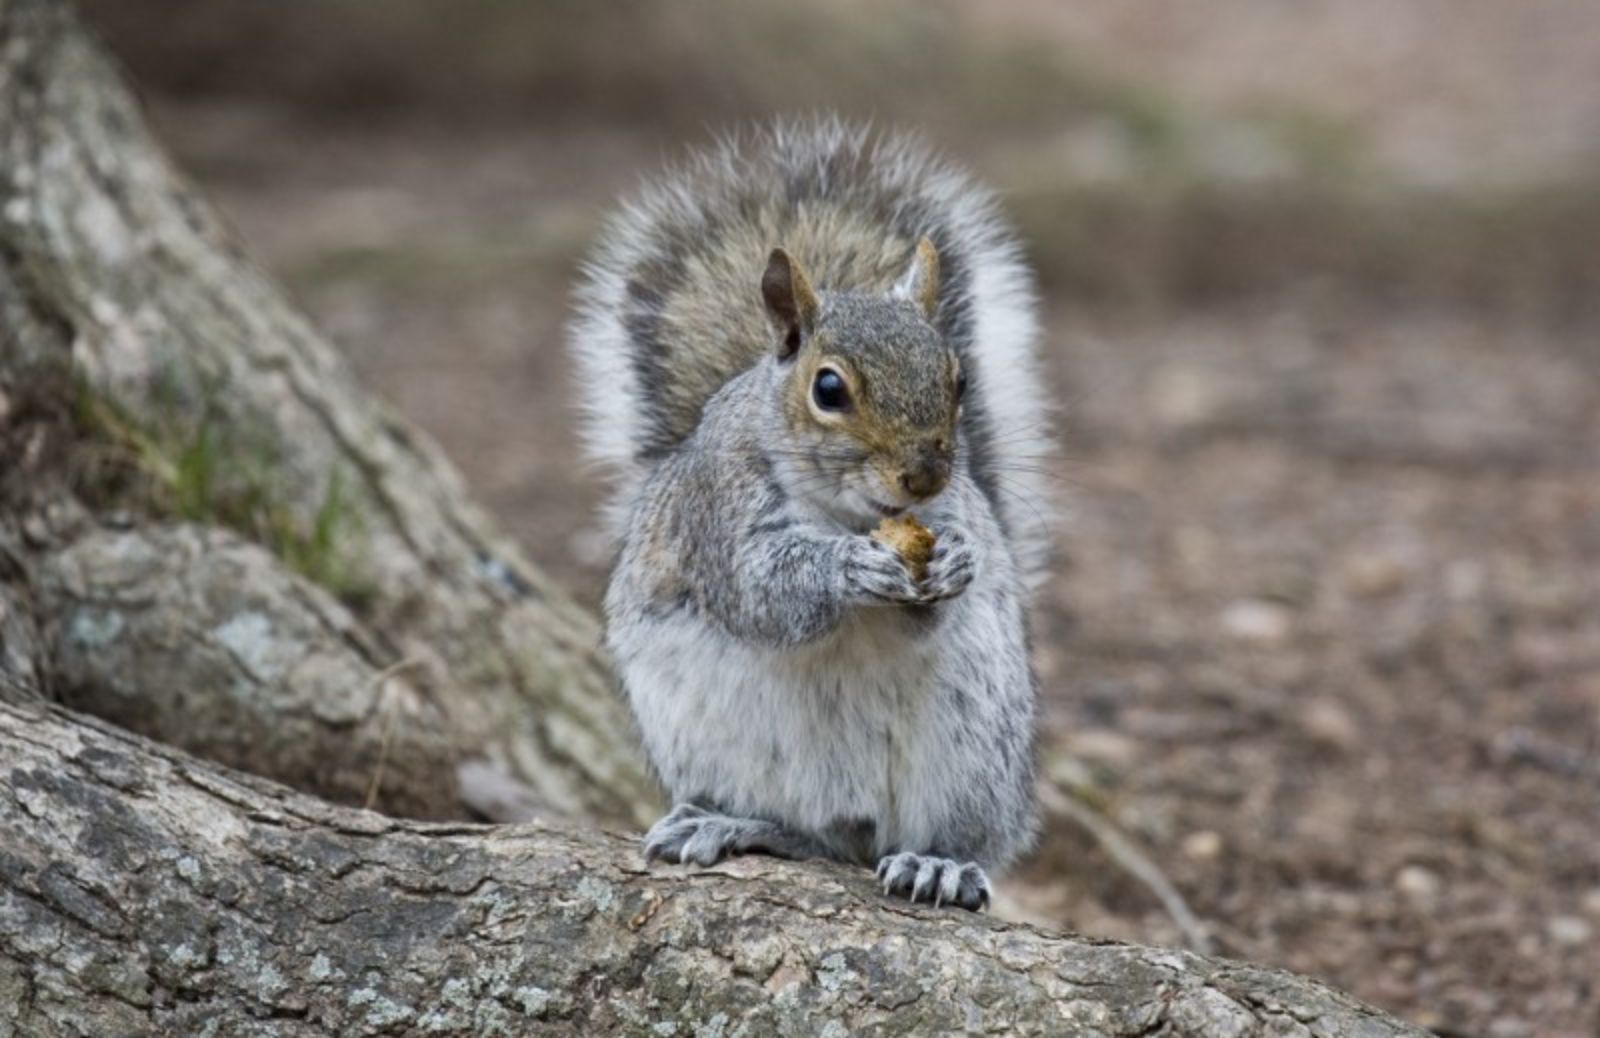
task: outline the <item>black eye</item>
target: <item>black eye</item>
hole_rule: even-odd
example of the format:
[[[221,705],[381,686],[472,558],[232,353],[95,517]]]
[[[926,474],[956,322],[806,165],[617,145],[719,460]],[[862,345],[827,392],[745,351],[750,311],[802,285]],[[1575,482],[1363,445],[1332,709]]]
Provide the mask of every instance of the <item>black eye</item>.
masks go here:
[[[822,368],[816,375],[813,386],[813,397],[817,406],[823,411],[842,411],[848,408],[850,401],[848,389],[842,376],[836,371],[830,368]]]
[[[967,376],[964,370],[958,373],[958,377],[956,383],[956,398],[958,402],[964,399],[967,389]]]

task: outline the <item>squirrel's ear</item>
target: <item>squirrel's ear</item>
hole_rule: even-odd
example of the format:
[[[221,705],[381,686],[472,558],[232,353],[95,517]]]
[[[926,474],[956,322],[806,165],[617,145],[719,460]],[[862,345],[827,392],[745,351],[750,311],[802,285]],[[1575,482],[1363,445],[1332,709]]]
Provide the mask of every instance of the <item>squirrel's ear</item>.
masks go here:
[[[819,306],[818,299],[803,268],[783,248],[774,248],[770,254],[768,264],[761,280],[761,291],[769,315],[780,334],[778,353],[779,359],[788,359],[798,351],[803,336],[813,329]]]
[[[940,262],[938,252],[929,238],[924,236],[918,242],[909,267],[894,289],[895,297],[915,302],[929,321],[933,320],[938,304]]]

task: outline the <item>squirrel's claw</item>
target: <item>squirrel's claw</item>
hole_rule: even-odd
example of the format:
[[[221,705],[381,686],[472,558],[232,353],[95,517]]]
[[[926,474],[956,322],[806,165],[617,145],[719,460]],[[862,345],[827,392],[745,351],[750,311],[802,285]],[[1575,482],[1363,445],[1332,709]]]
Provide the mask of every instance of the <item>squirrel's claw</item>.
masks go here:
[[[884,895],[901,895],[914,902],[931,903],[935,908],[948,904],[974,911],[986,908],[991,899],[991,889],[986,875],[981,867],[971,862],[962,863],[948,858],[903,852],[884,856],[877,865],[876,874],[883,885]]]

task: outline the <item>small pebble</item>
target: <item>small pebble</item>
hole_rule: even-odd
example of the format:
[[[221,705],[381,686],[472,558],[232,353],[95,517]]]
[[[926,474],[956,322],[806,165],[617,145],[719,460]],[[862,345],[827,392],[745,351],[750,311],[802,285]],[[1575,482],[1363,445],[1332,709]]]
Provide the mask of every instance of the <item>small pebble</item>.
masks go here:
[[[1422,900],[1431,899],[1437,896],[1440,891],[1442,884],[1438,875],[1428,868],[1418,865],[1407,865],[1398,872],[1395,879],[1395,887],[1406,896]]]
[[[1184,838],[1181,845],[1183,854],[1192,860],[1199,861],[1211,861],[1216,859],[1222,851],[1223,843],[1221,835],[1214,831],[1202,830],[1190,834]]]
[[[1586,943],[1593,933],[1591,924],[1579,916],[1571,915],[1558,915],[1549,919],[1546,925],[1546,933],[1555,944],[1565,947],[1572,947]]]
[[[1489,1038],[1524,1038],[1533,1033],[1531,1026],[1527,1021],[1516,1017],[1502,1016],[1491,1021],[1487,1029]]]
[[[1354,749],[1361,740],[1361,731],[1346,709],[1339,703],[1326,699],[1319,699],[1308,704],[1301,713],[1300,721],[1304,731],[1313,741],[1336,750],[1347,751]]]
[[[35,512],[27,515],[22,522],[22,530],[24,538],[30,547],[44,547],[50,543],[51,529],[44,516]]]
[[[1245,599],[1230,604],[1221,614],[1221,624],[1225,632],[1236,639],[1261,644],[1281,643],[1289,631],[1290,619],[1287,609],[1272,602],[1258,599]]]
[[[1383,555],[1363,554],[1348,559],[1343,569],[1343,579],[1346,589],[1356,597],[1371,598],[1389,596],[1401,589],[1405,581],[1405,570],[1395,559]]]
[[[1137,761],[1140,755],[1140,744],[1135,740],[1118,732],[1101,729],[1092,729],[1076,733],[1071,738],[1069,744],[1073,753],[1085,759],[1115,767],[1129,767]]]

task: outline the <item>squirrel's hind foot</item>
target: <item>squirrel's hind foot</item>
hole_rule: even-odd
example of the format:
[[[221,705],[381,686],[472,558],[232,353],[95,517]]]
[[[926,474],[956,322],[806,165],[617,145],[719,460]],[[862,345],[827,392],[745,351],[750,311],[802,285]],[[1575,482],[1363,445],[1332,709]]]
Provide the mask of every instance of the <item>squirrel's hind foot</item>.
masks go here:
[[[884,895],[894,894],[906,897],[913,902],[927,902],[937,907],[949,903],[975,912],[987,907],[991,899],[991,888],[985,872],[975,862],[964,863],[942,857],[903,852],[885,856],[878,863],[876,873],[883,886]]]
[[[763,853],[779,857],[797,859],[817,856],[821,853],[814,841],[772,822],[724,815],[687,803],[681,803],[654,825],[644,837],[644,853],[647,861],[710,866],[733,854]]]

